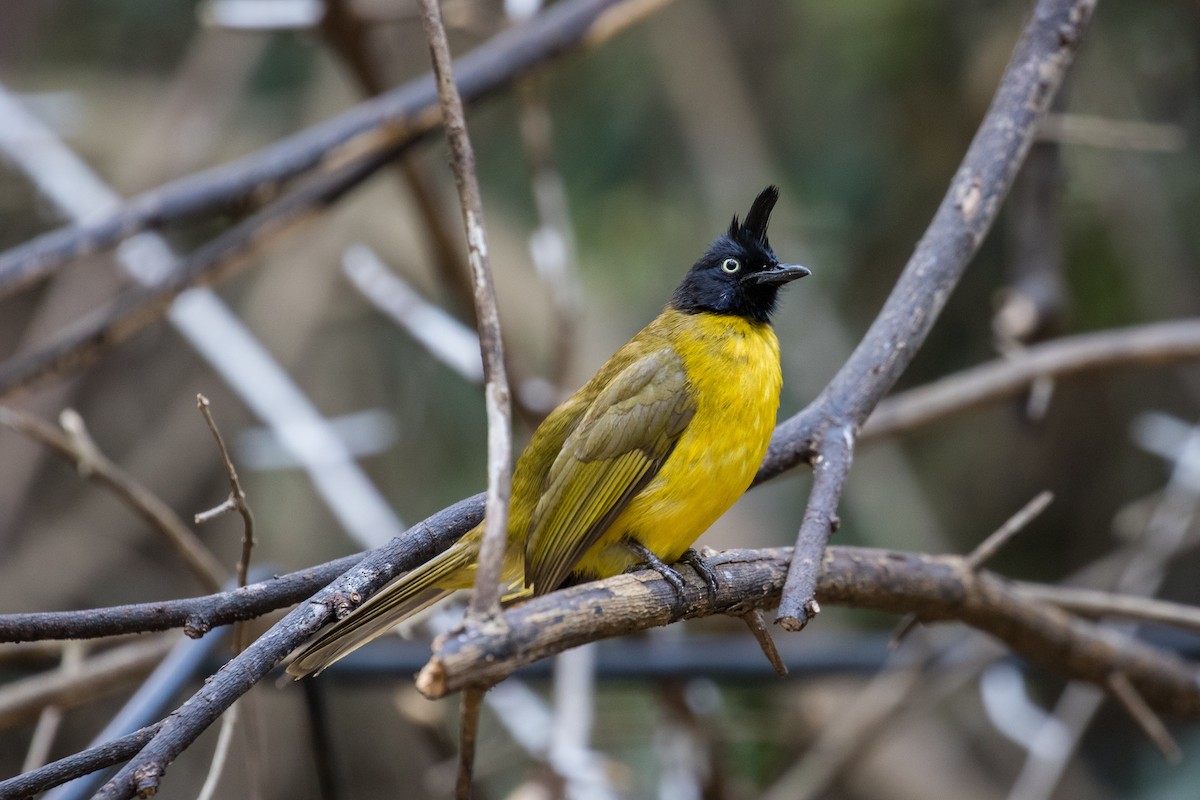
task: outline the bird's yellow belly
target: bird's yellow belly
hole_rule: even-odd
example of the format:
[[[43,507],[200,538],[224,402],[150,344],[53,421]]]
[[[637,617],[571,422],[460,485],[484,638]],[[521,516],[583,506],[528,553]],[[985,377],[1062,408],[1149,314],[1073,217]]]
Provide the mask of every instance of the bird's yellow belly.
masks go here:
[[[692,321],[686,335],[676,335],[674,345],[682,357],[697,400],[697,412],[657,475],[632,501],[577,565],[576,574],[587,579],[618,574],[642,560],[621,542],[634,538],[668,564],[677,561],[699,536],[745,492],[761,464],[775,426],[781,382],[777,339],[769,326],[726,316]]]

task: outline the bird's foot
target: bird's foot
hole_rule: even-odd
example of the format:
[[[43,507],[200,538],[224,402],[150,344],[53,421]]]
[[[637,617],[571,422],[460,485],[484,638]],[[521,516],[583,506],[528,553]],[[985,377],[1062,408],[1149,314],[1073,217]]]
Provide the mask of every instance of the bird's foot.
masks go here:
[[[689,548],[679,559],[677,563],[683,563],[692,567],[701,578],[705,581],[707,597],[710,604],[715,606],[718,586],[716,575],[709,567],[701,554],[693,548]]]
[[[652,569],[671,585],[680,601],[686,603],[685,584],[683,577],[669,565],[665,563],[655,554],[638,541],[631,539],[626,539],[623,544],[642,561],[630,567],[627,572],[635,571],[645,568]]]

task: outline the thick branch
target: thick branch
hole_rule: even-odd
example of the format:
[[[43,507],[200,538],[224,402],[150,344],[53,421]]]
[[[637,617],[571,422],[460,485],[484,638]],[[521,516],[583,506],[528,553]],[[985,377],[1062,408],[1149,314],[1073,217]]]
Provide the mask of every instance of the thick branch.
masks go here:
[[[972,571],[962,557],[939,557],[860,548],[830,547],[826,552],[817,591],[820,602],[898,613],[913,613],[926,622],[958,620],[998,638],[1016,653],[1045,668],[1071,678],[1104,685],[1113,672],[1123,673],[1152,707],[1162,712],[1200,719],[1200,669],[1175,655],[1139,642],[1123,634],[1075,618],[1052,606],[1026,599],[1005,580],[985,570]],[[710,604],[705,582],[689,570],[682,571],[687,580],[683,601],[666,581],[650,570],[576,586],[505,611],[506,631],[499,633],[471,630],[435,642],[435,654],[418,679],[418,688],[429,697],[440,697],[469,685],[496,682],[521,666],[581,644],[710,614],[742,613],[749,608],[770,608],[779,600],[788,564],[788,549],[725,551],[706,562],[719,576],[716,600]]]
[[[991,106],[932,221],[871,328],[832,381],[814,402],[779,426],[756,481],[760,482],[812,457],[826,419],[843,417],[861,425],[913,358],[999,210],[999,206],[1034,135],[1039,117],[1062,79],[1094,5],[1090,0],[1041,0],[1023,34]]]
[[[992,103],[934,217],[875,321],[853,353],[815,402],[781,427],[799,451],[770,450],[765,469],[772,469],[775,460],[823,451],[825,430],[839,430],[844,426],[861,426],[883,396],[892,387],[922,345],[952,291],[991,226],[1036,133],[1037,124],[1060,85],[1093,10],[1095,0],[1040,0],[1018,43]],[[798,576],[790,581],[776,620],[792,630],[802,627],[811,617],[814,597],[807,590],[809,583]],[[802,540],[812,533],[802,528],[796,547],[802,552],[813,547]],[[792,428],[811,428],[810,435],[801,439]]]
[[[168,222],[227,208],[251,199],[275,196],[283,183],[319,166],[373,163],[368,175],[411,143],[437,127],[437,96],[432,76],[425,76],[359,105],[327,121],[225,165],[177,180],[134,198],[115,213],[85,225],[68,226],[36,238],[0,255],[0,298],[14,292],[47,275],[68,260],[106,249],[133,234]],[[575,0],[551,6],[528,23],[501,33],[465,56],[457,69],[459,92],[470,103],[508,85],[522,73],[587,41],[610,26],[607,12],[624,5],[616,0]]]

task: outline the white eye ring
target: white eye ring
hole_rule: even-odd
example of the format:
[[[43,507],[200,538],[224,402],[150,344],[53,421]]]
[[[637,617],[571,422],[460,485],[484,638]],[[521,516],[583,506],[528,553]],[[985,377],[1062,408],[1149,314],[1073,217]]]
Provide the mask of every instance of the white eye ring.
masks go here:
[[[740,262],[735,258],[730,257],[725,259],[722,263],[721,267],[723,271],[729,274],[733,274],[738,272],[741,266]]]

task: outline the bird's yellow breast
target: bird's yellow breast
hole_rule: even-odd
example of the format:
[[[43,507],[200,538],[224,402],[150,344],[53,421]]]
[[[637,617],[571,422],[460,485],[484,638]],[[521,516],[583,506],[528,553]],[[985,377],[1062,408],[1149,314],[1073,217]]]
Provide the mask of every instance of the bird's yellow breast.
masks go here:
[[[656,322],[657,331],[681,357],[696,404],[695,414],[659,472],[620,514],[604,536],[581,558],[576,573],[592,578],[618,574],[639,560],[618,543],[626,537],[634,538],[669,564],[677,560],[697,538],[746,491],[763,459],[776,422],[781,384],[779,345],[771,326],[739,317],[704,313],[689,314],[667,309]]]

